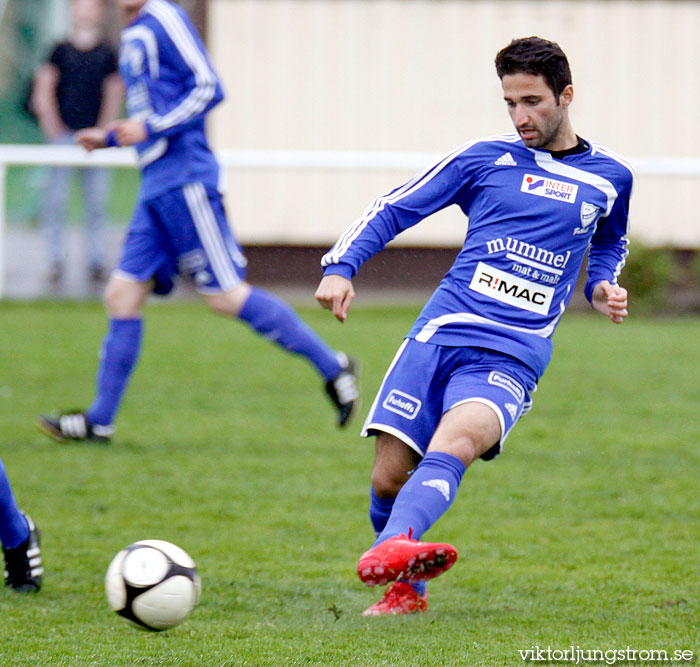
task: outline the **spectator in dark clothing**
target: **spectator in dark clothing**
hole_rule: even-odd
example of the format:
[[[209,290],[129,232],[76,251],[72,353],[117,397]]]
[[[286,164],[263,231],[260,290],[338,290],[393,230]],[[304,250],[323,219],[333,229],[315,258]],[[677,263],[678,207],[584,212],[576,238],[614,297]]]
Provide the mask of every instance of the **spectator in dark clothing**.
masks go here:
[[[123,102],[123,90],[117,69],[116,54],[103,38],[106,13],[106,0],[71,0],[71,32],[67,40],[56,45],[48,59],[37,71],[31,100],[32,108],[49,143],[57,145],[74,143],[74,133],[87,127],[104,126],[118,116]],[[86,250],[89,279],[95,283],[105,279],[104,259],[105,243],[103,238],[112,172],[103,168],[85,168],[80,170],[85,212]],[[61,283],[64,273],[65,251],[63,239],[74,169],[67,167],[51,168],[45,193],[42,214],[49,266],[49,281],[53,284]]]

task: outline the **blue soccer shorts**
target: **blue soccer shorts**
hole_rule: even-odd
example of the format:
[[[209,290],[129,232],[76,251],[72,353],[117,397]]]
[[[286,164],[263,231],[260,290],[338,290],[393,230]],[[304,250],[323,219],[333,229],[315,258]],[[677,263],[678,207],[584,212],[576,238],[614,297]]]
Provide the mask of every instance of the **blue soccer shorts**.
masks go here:
[[[404,442],[418,453],[424,455],[443,414],[461,404],[474,401],[491,407],[501,422],[501,440],[480,458],[490,460],[500,453],[502,445],[511,429],[520,417],[528,412],[532,404],[530,394],[538,388],[535,372],[513,357],[483,348],[448,347],[406,339],[397,353],[385,377],[363,427],[362,435],[366,437],[381,432],[389,433]]]
[[[175,277],[179,275],[193,282],[197,291],[206,294],[213,294],[232,289],[246,278],[246,259],[228,224],[221,196],[218,192],[207,190],[202,183],[189,183],[147,200],[140,199],[135,208],[122,250],[122,256],[114,275],[129,280],[144,282],[155,279],[155,294],[167,294],[173,289]]]

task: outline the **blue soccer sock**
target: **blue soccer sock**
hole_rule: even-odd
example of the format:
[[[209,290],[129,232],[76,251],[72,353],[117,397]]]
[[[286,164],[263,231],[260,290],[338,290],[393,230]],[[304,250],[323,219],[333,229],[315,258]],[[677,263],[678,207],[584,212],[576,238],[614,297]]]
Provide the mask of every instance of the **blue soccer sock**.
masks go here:
[[[389,518],[396,499],[394,498],[381,498],[376,495],[372,486],[370,492],[370,503],[369,512],[370,520],[377,536],[383,531]]]
[[[143,330],[143,318],[124,319],[111,318],[101,348],[99,366],[96,379],[96,395],[92,404],[86,414],[88,421],[93,424],[106,425],[112,424],[140,352]]]
[[[396,498],[381,498],[376,495],[372,486],[370,492],[370,503],[369,516],[377,537],[383,531],[391,514]],[[425,596],[427,582],[423,581],[419,581],[410,584],[415,591],[421,596]]]
[[[460,459],[449,454],[440,452],[429,452],[424,458],[398,494],[391,515],[382,532],[376,540],[375,545],[397,535],[404,534],[408,536],[410,530],[413,539],[419,539],[444,513],[452,504],[466,467]]]
[[[19,509],[15,499],[2,461],[0,459],[0,541],[5,548],[15,548],[24,542],[29,536],[29,529],[27,521]]]
[[[314,365],[326,380],[331,380],[338,376],[342,369],[336,353],[310,328],[288,304],[270,293],[258,288],[253,287],[249,296],[237,317],[246,322],[259,333],[284,349],[304,356]]]

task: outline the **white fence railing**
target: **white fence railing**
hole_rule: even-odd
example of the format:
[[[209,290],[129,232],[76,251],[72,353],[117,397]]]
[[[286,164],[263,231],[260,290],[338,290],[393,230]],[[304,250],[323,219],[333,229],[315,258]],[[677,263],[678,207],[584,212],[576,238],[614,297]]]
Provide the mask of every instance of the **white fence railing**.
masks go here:
[[[437,154],[414,152],[364,152],[340,151],[273,150],[221,150],[216,153],[224,168],[294,170],[340,170],[359,171],[404,170],[413,173],[441,156]],[[11,144],[0,144],[0,299],[5,296],[6,180],[8,166],[136,167],[135,152],[128,148],[111,148],[88,154],[77,146],[58,146]],[[664,176],[700,176],[700,158],[683,158],[679,157],[655,158],[640,157],[628,159],[639,175]]]

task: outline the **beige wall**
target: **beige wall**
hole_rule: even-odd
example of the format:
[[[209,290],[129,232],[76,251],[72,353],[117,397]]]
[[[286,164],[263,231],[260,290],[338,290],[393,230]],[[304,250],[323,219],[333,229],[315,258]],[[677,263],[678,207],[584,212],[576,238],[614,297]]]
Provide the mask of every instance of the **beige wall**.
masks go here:
[[[576,93],[572,116],[576,131],[626,156],[700,156],[700,1],[567,0],[210,0],[208,38],[212,56],[227,88],[228,99],[214,115],[212,138],[216,148],[258,148],[445,152],[469,139],[511,129],[492,62],[496,52],[514,37],[535,34],[558,41],[570,57]],[[375,197],[408,179],[410,172],[338,173],[235,170],[229,173],[229,205],[237,232],[244,242],[331,243]],[[700,178],[639,176],[632,208],[632,235],[649,242],[700,245]],[[459,212],[448,211],[408,232],[404,242],[460,246],[467,225]]]

